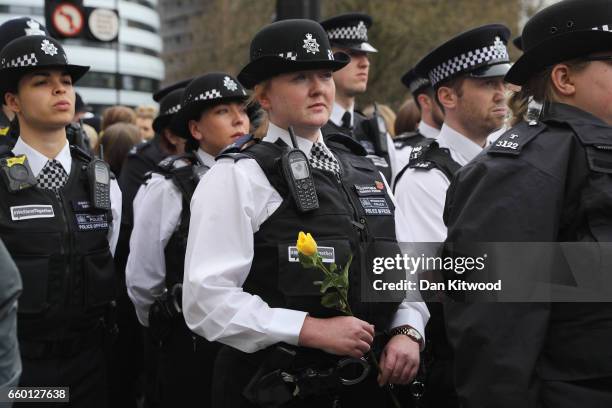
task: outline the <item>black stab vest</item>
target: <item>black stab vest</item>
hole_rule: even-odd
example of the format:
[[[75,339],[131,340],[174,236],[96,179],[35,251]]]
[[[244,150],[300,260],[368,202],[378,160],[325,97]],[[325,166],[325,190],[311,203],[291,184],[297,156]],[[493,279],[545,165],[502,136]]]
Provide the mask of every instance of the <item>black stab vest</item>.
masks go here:
[[[351,147],[364,150],[347,136],[337,135],[326,139],[326,144],[339,161],[343,172],[340,180],[331,173],[312,168],[313,179],[317,190],[320,208],[308,213],[299,212],[288,189],[287,182],[283,176],[280,158],[287,146],[281,141],[274,143],[261,142],[247,148],[241,154],[255,159],[271,184],[283,198],[282,204],[260,227],[254,236],[254,257],[249,275],[243,286],[245,291],[258,295],[271,306],[305,311],[314,317],[329,317],[342,314],[337,310],[322,307],[319,287],[312,282],[322,280],[323,274],[316,269],[304,269],[296,259],[297,253],[295,247],[298,231],[310,232],[317,242],[319,249],[326,252],[324,257],[342,267],[346,264],[352,252],[353,258],[349,273],[349,302],[354,315],[375,325],[378,332],[387,329],[401,299],[397,298],[391,299],[388,293],[378,294],[375,302],[365,302],[362,296],[372,296],[371,282],[379,276],[372,273],[373,257],[394,256],[400,252],[396,239],[393,213],[394,208],[379,173],[370,160],[351,151]]]
[[[86,170],[90,157],[71,145],[72,165],[70,175],[64,187],[58,193],[33,187],[10,193],[4,180],[0,180],[0,195],[2,202],[0,209],[0,236],[18,266],[23,282],[23,292],[19,300],[18,329],[20,340],[50,341],[73,337],[93,328],[105,314],[107,305],[114,299],[114,268],[107,237],[112,218],[111,211],[93,209],[90,204],[89,184]],[[37,212],[26,206],[37,206]]]
[[[165,159],[158,165],[160,174],[171,180],[181,193],[182,199],[182,209],[180,217],[180,224],[171,236],[165,248],[165,258],[166,274],[165,281],[167,289],[171,290],[174,285],[178,283],[182,284],[184,272],[184,263],[189,229],[190,213],[190,202],[200,178],[209,168],[201,163],[195,154],[191,153],[187,153],[183,155],[171,156]],[[189,163],[182,167],[174,167],[174,163],[178,160],[185,160]],[[194,167],[200,168],[197,176]]]

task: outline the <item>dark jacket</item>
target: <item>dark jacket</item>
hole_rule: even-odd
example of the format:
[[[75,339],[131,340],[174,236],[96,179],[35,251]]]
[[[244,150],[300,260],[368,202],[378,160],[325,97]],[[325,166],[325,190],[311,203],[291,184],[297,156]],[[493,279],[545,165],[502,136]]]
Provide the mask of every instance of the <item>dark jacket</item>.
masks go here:
[[[531,126],[523,122],[502,135],[495,143],[458,172],[448,191],[444,218],[448,228],[447,242],[612,242],[612,128],[588,113],[564,104],[551,104],[545,111],[539,124]],[[612,352],[610,346],[612,339],[612,304],[578,303],[542,303],[445,304],[448,336],[456,355],[455,382],[461,401],[466,408],[497,407],[575,406],[577,398],[588,407],[612,406]]]

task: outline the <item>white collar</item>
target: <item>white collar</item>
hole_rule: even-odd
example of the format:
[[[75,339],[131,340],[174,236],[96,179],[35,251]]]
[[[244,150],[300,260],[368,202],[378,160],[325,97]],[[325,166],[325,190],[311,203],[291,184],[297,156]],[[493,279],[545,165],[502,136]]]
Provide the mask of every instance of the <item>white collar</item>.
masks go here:
[[[13,154],[18,155],[26,155],[30,168],[36,178],[42,169],[50,159],[29,145],[28,145],[20,136],[12,150]],[[69,176],[72,162],[68,141],[66,140],[64,146],[54,159],[60,163],[66,172]]]
[[[200,147],[196,152],[196,154],[202,163],[206,166],[210,168],[215,164],[215,157],[201,149]]]
[[[342,125],[342,118],[345,112],[351,112],[351,126],[355,125],[354,124],[354,104],[348,110],[344,108],[334,101],[331,114],[330,119],[335,125],[340,126]]]
[[[440,133],[440,129],[433,127],[421,120],[419,123],[418,128],[419,133],[424,136],[428,138],[431,138],[436,139]]]
[[[479,154],[483,149],[483,148],[465,136],[453,129],[445,123],[444,123],[440,131],[437,141],[440,147],[445,147],[449,149],[452,157],[456,162],[462,166],[466,164]]]
[[[266,142],[273,143],[280,139],[284,142],[289,146],[293,146],[289,132],[277,126],[270,121],[266,135],[262,140]],[[307,157],[310,157],[311,150],[314,143],[308,139],[302,137],[296,134],[296,139],[299,149],[306,154]],[[321,132],[319,130],[317,139],[317,143],[321,143],[325,146]]]

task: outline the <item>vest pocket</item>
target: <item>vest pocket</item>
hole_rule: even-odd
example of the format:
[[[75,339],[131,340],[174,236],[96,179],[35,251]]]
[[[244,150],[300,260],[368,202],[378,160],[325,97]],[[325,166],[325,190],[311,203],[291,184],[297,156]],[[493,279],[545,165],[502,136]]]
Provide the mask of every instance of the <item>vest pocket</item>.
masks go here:
[[[16,257],[16,262],[20,272],[23,284],[23,291],[18,302],[18,310],[20,315],[34,315],[39,314],[47,310],[50,305],[48,297],[49,289],[49,275],[53,273],[50,267],[50,256],[34,256],[30,255],[26,257]]]
[[[115,298],[114,270],[113,259],[108,249],[86,255],[83,259],[83,266],[85,285],[85,308],[92,308],[102,306],[107,304]]]

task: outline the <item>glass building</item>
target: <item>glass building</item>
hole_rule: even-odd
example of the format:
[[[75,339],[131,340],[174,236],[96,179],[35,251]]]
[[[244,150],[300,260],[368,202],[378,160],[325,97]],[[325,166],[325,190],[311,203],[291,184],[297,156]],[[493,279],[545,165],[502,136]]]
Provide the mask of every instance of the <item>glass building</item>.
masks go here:
[[[116,43],[103,43],[80,39],[67,39],[63,41],[70,63],[91,66],[91,70],[80,80],[76,88],[88,105],[99,111],[107,106],[118,104],[133,106],[144,104],[153,104],[151,94],[158,89],[164,77],[164,64],[161,58],[162,48],[162,40],[160,36],[160,19],[157,9],[158,0],[83,0],[84,6],[118,9],[120,18],[119,50]],[[44,19],[44,0],[0,0],[0,23],[14,17],[29,16],[48,26]]]

